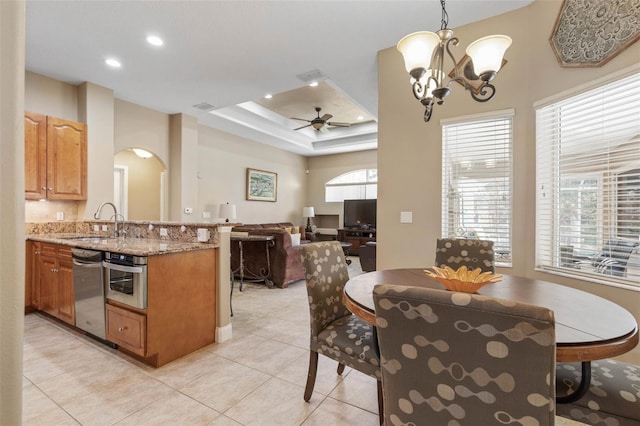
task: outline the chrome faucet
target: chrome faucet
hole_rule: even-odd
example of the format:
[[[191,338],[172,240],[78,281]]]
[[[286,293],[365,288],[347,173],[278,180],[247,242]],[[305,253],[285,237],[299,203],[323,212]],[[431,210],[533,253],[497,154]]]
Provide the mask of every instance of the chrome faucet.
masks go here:
[[[114,237],[118,238],[119,237],[119,233],[118,216],[119,216],[123,217],[117,211],[116,205],[110,202],[103,202],[98,208],[96,212],[94,214],[94,219],[101,219],[101,216],[102,210],[105,205],[109,205],[113,208],[114,212],[113,219],[114,217]]]

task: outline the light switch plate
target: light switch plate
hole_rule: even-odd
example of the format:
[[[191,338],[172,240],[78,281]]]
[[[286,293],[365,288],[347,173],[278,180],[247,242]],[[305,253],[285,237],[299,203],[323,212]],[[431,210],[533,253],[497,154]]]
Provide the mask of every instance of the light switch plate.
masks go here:
[[[211,217],[211,212],[207,211],[203,211],[202,215],[203,219],[210,219]]]
[[[401,212],[400,213],[400,223],[412,223],[412,212],[408,212],[405,211]]]
[[[108,225],[102,225],[102,231],[106,231],[104,232],[108,231]]]

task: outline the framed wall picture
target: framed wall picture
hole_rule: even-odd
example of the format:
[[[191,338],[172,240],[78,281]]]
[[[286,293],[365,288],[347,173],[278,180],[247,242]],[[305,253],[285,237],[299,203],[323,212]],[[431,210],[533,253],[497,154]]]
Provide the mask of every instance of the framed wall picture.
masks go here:
[[[247,168],[247,173],[246,182],[247,186],[246,191],[246,200],[263,201],[268,201],[275,202],[277,199],[277,173]]]

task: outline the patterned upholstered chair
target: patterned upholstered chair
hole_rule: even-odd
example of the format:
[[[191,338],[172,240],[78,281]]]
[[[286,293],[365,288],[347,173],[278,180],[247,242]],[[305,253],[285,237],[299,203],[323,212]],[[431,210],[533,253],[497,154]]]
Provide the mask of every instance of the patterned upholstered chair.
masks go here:
[[[640,366],[630,364],[609,359],[591,362],[592,376],[589,389],[585,395],[577,401],[569,404],[558,404],[556,410],[557,415],[592,425],[611,426],[640,426]],[[558,396],[563,396],[573,392],[580,382],[581,368],[579,363],[558,363],[556,370],[556,391]]]
[[[380,362],[372,326],[352,314],[343,304],[343,288],[349,278],[343,250],[339,241],[328,241],[308,244],[300,246],[300,252],[305,272],[306,285],[308,294],[311,322],[310,359],[308,375],[304,397],[307,402],[311,397],[315,382],[319,353],[338,361],[338,374],[342,374],[344,367],[348,366],[375,378],[378,380],[378,391],[379,409],[382,409],[382,403],[380,379]]]
[[[471,269],[481,268],[482,272],[495,272],[493,241],[485,240],[441,238],[437,240],[435,267],[436,266],[441,268],[447,266],[456,269],[464,265]]]
[[[479,295],[407,286],[377,285],[373,292],[381,360],[385,425],[506,425],[554,425],[555,391],[554,387],[555,367],[555,325],[553,312],[545,308]]]

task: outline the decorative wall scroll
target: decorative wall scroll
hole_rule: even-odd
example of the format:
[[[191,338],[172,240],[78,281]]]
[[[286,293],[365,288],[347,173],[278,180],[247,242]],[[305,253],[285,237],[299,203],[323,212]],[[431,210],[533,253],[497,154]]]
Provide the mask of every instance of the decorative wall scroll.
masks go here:
[[[566,67],[598,67],[603,65],[632,44],[640,38],[640,0],[564,0],[550,40],[553,50],[561,66]]]
[[[246,200],[267,201],[275,202],[277,199],[277,175],[276,173],[264,171],[247,168],[247,175],[246,182],[247,186],[246,191]]]

